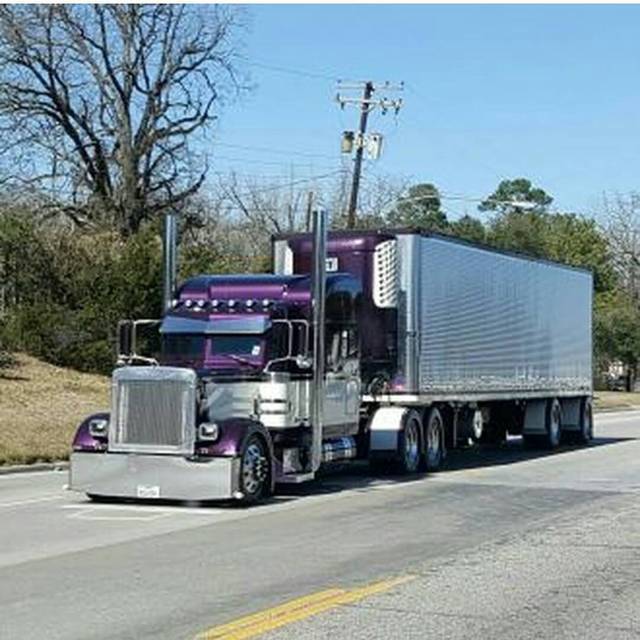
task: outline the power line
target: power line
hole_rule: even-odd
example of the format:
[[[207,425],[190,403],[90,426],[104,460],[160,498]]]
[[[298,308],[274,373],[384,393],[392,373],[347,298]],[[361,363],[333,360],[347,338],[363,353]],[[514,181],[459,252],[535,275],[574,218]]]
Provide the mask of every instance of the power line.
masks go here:
[[[328,80],[334,82],[341,80],[336,76],[331,76],[321,73],[286,67],[282,66],[263,63],[255,61],[247,61],[248,65],[268,70],[304,77],[308,77],[314,79],[319,79]]]
[[[230,143],[216,142],[215,145],[224,147],[240,149],[262,153],[266,153],[278,155],[295,155],[303,157],[307,157],[328,158],[334,160],[336,159],[337,155],[319,154],[308,152],[287,150],[245,145],[241,145]]]
[[[308,77],[312,79],[319,79],[346,84],[363,84],[364,81],[350,78],[336,73],[332,75],[316,71],[290,67],[284,65],[268,63],[254,60],[244,59],[247,65],[287,74],[295,75],[303,77]],[[383,88],[391,86],[388,81],[372,81],[377,85]]]
[[[327,173],[313,176],[311,176],[306,178],[290,181],[286,184],[278,185],[271,185],[267,187],[262,187],[253,189],[249,192],[236,194],[232,194],[232,197],[240,198],[245,197],[249,197],[253,195],[266,192],[277,191],[283,189],[287,189],[294,186],[328,178],[343,173],[345,169],[341,169]]]
[[[213,160],[220,160],[245,163],[246,164],[253,164],[269,166],[281,166],[299,168],[303,168],[307,167],[317,169],[332,169],[333,166],[317,164],[311,160],[305,163],[296,163],[288,162],[284,160],[280,161],[272,160],[261,160],[253,158],[246,158],[214,154]]]

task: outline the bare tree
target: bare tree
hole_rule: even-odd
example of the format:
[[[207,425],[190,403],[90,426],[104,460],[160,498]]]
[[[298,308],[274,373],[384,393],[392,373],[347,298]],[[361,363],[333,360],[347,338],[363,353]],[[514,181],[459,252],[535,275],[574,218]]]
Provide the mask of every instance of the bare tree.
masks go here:
[[[0,156],[5,182],[33,186],[64,202],[64,211],[79,225],[111,224],[124,235],[136,232],[142,222],[169,208],[178,207],[199,190],[207,174],[207,160],[203,136],[217,117],[217,107],[231,91],[241,88],[235,69],[239,15],[234,9],[192,5],[0,5]]]
[[[247,250],[253,252],[268,252],[269,236],[273,234],[293,233],[309,230],[310,220],[310,207],[324,206],[330,210],[336,189],[335,181],[344,173],[341,168],[324,174],[281,182],[273,181],[260,182],[257,178],[239,176],[234,172],[219,176],[214,192],[223,197],[225,217],[229,225],[243,236]]]
[[[614,266],[621,284],[636,301],[640,301],[640,194],[632,193],[627,196],[617,194],[612,198],[604,196],[605,228],[611,250]]]
[[[405,178],[399,178],[395,176],[365,172],[362,177],[359,198],[359,209],[357,221],[358,228],[382,228],[390,225],[388,215],[396,205],[398,201],[409,187],[409,180]],[[335,228],[347,228],[346,197],[347,192],[344,188],[345,180],[334,191],[334,198],[335,204],[333,222]]]

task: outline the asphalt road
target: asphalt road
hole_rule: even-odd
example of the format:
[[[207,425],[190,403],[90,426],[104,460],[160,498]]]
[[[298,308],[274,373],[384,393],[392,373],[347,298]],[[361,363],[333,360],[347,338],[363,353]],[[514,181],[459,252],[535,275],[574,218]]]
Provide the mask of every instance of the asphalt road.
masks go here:
[[[264,638],[523,638],[639,638],[640,626],[640,412],[598,415],[596,441],[585,449],[566,448],[552,454],[525,453],[516,439],[503,449],[455,452],[442,473],[410,481],[371,478],[364,466],[345,469],[275,499],[271,504],[252,509],[159,505],[97,505],[64,490],[66,473],[49,472],[0,476],[0,639],[192,639],[199,633],[244,615],[332,587],[348,590],[393,576],[405,576],[407,582],[271,631]]]

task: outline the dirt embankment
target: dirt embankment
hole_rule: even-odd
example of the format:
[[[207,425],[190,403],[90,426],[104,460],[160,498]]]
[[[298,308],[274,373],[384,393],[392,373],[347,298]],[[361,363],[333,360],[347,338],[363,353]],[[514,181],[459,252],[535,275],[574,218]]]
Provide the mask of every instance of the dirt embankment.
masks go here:
[[[109,408],[109,378],[82,373],[44,363],[34,358],[18,354],[18,366],[0,371],[0,464],[17,464],[66,459],[69,454],[71,441],[78,423],[89,414]]]

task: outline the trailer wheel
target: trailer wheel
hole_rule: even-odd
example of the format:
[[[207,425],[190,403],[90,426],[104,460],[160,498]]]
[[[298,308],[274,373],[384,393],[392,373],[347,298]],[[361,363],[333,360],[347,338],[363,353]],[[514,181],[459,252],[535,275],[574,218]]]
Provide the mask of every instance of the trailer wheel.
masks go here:
[[[436,408],[432,408],[428,413],[425,430],[425,449],[424,458],[425,466],[428,471],[436,471],[440,469],[443,463],[445,454],[445,442],[444,423],[440,411]]]
[[[581,444],[587,444],[593,439],[593,407],[591,398],[586,397],[581,402],[579,430],[577,434],[577,441]]]
[[[558,447],[560,443],[562,435],[562,415],[560,402],[557,398],[553,398],[546,401],[545,416],[545,434],[533,433],[523,433],[523,440],[526,447],[533,448],[554,449]]]
[[[259,435],[253,434],[247,439],[242,452],[239,471],[240,475],[240,491],[242,495],[240,501],[244,504],[255,504],[264,499],[268,494],[270,479],[270,469],[271,463],[268,449],[265,442]]]
[[[484,422],[482,412],[480,409],[474,409],[471,419],[471,437],[474,442],[480,442],[482,439],[484,431]]]

